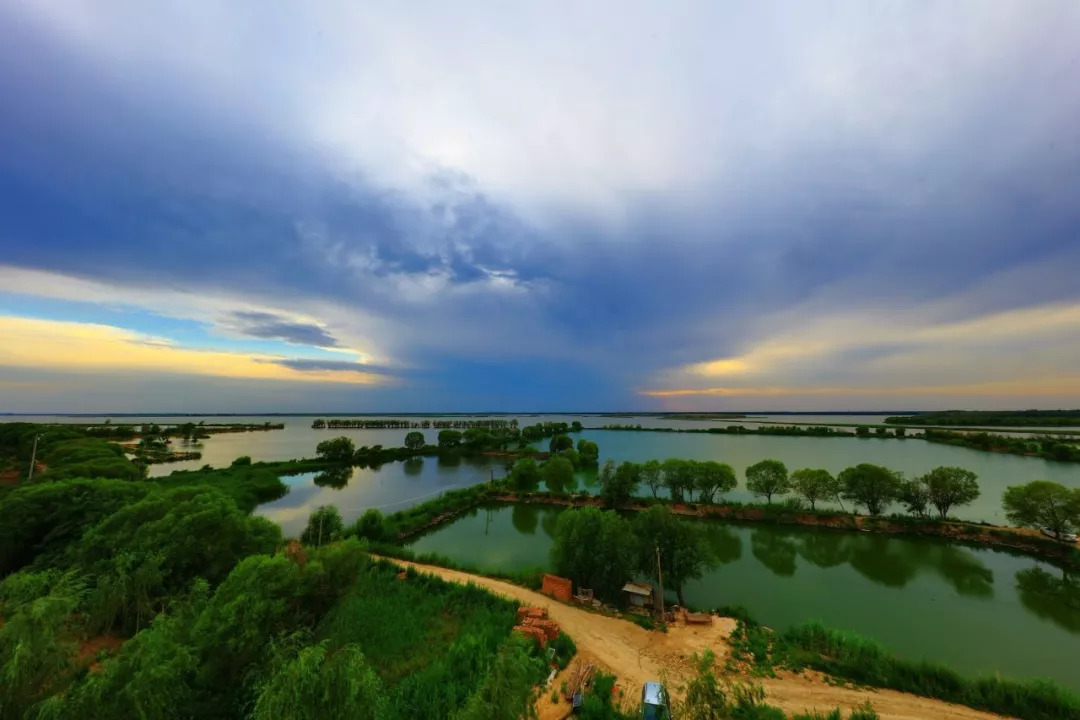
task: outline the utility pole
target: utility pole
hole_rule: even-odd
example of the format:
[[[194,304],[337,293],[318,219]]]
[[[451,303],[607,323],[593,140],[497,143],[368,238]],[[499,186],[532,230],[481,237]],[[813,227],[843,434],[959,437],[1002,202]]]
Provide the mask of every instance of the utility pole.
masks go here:
[[[666,622],[666,616],[664,610],[664,594],[662,582],[661,566],[659,545],[657,543],[656,548],[658,583],[659,587],[658,589],[657,600],[659,604],[661,622]]]
[[[36,452],[39,440],[41,436],[40,435],[35,435],[29,471],[28,476],[28,480],[32,479],[36,463]]]

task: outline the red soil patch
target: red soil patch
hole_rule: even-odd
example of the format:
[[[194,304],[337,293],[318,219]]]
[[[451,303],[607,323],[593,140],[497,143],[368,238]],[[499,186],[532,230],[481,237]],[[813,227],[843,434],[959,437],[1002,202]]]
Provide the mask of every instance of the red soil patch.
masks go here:
[[[125,640],[114,635],[102,635],[89,639],[81,644],[76,655],[76,661],[80,664],[87,664],[89,672],[96,672],[100,670],[100,664],[97,660],[98,654],[103,650],[113,653],[122,646]]]
[[[19,472],[17,468],[11,468],[0,471],[0,485],[14,486],[18,484],[19,480]]]

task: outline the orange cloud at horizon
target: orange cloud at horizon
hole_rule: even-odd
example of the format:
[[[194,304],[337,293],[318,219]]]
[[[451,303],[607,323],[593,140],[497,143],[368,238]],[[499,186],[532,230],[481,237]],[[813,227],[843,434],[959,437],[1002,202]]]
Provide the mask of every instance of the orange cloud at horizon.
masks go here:
[[[388,377],[364,371],[359,363],[356,371],[298,370],[278,364],[283,357],[279,356],[179,347],[159,338],[153,338],[111,325],[25,318],[14,316],[0,316],[0,366],[56,369],[74,371],[150,371],[251,379],[262,379],[370,385],[389,382]]]
[[[901,396],[926,394],[960,396],[1000,395],[1007,396],[1057,396],[1069,394],[1080,394],[1080,376],[1032,380],[996,381],[958,385],[936,385],[889,387],[803,387],[781,386],[689,388],[658,390],[638,390],[639,395],[661,398],[698,396],[745,397],[813,396],[817,395],[840,396]]]

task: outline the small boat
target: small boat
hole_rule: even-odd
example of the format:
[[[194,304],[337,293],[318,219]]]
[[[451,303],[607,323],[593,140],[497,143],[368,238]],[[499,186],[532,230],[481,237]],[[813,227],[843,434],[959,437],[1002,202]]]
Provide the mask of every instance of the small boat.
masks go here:
[[[1045,527],[1039,528],[1043,534],[1049,537],[1063,541],[1073,543],[1077,542],[1078,537],[1075,533],[1064,531],[1060,534],[1060,538],[1052,529]]]

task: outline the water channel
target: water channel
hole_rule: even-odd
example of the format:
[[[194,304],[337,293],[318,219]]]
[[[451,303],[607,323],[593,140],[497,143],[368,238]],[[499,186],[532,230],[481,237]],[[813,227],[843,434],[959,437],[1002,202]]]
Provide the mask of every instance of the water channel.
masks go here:
[[[730,604],[745,606],[760,621],[779,630],[812,619],[878,640],[900,656],[938,661],[970,675],[999,673],[1010,678],[1047,677],[1080,691],[1080,577],[1068,575],[1052,565],[1025,556],[925,539],[901,538],[817,529],[709,522],[710,538],[721,565],[685,587],[686,602],[698,607],[713,608]],[[487,570],[519,570],[530,567],[549,568],[548,554],[560,508],[517,504],[475,510],[411,543],[418,553],[436,553],[463,564]]]

